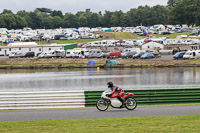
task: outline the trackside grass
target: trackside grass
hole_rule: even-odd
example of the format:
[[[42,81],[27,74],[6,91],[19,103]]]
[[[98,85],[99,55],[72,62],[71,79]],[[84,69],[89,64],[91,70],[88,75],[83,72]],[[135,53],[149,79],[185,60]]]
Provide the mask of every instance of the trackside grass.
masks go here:
[[[0,132],[3,133],[33,133],[37,132],[42,133],[95,133],[115,132],[120,133],[170,133],[174,132],[177,133],[199,133],[200,131],[200,115],[191,115],[189,116],[173,116],[151,117],[146,117],[124,118],[119,118],[97,119],[92,119],[70,120],[57,120],[35,121],[12,122],[0,122]]]

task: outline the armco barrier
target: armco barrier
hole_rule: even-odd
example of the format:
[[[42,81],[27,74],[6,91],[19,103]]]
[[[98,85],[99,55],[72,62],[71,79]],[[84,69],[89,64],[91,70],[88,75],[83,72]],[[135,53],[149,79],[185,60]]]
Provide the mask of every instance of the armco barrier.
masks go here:
[[[168,89],[150,90],[126,90],[125,93],[128,92],[136,94],[134,96],[137,101],[139,105],[144,104],[144,105],[155,104],[165,104],[184,103],[200,103],[200,88],[195,88],[191,89]],[[86,107],[95,106],[97,100],[100,98],[102,91],[85,91],[85,105]]]
[[[0,110],[5,109],[32,109],[53,108],[75,108],[86,107],[95,106],[96,102],[100,97],[103,91],[50,91],[44,92],[40,91],[42,92],[0,92]],[[194,89],[171,89],[149,90],[128,90],[124,91],[136,94],[134,96],[137,101],[139,105],[142,104],[146,105],[151,104],[163,104],[184,103],[200,103],[200,88],[195,88],[197,89],[192,88]]]
[[[0,92],[0,110],[3,109],[32,109],[51,108],[72,108],[85,107],[85,100],[84,91],[50,91],[44,92],[40,91],[42,92]]]

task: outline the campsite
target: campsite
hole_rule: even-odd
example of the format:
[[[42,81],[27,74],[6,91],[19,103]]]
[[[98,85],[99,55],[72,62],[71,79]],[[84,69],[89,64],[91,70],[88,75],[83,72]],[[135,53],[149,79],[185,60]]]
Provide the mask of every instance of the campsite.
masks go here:
[[[36,0],[32,1],[22,0],[15,2],[12,0],[1,1],[0,12],[0,133],[28,132],[63,133],[117,132],[122,133],[130,132],[141,133],[167,133],[171,132],[180,133],[199,133],[200,129],[199,125],[200,105],[200,12],[200,0],[163,0],[151,1],[147,0],[137,1],[125,0],[109,1],[105,0],[97,1],[88,0],[80,1],[64,1]]]

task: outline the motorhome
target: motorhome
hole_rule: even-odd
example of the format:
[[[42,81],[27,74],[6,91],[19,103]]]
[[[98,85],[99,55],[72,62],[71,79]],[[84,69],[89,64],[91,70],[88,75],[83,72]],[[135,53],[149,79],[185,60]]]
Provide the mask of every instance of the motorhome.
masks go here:
[[[47,58],[61,58],[65,57],[65,51],[63,50],[53,50],[51,51],[44,56]]]
[[[91,58],[95,58],[98,57],[102,54],[102,50],[98,49],[90,49],[89,52],[89,56],[87,57]]]
[[[23,55],[21,51],[14,51],[9,54],[9,58],[19,58],[23,56],[21,55]]]
[[[183,59],[200,59],[200,50],[190,50],[192,51],[188,51],[184,54]]]
[[[125,48],[122,53],[122,58],[132,58],[133,56],[134,55],[138,53],[140,53],[140,48]]]
[[[87,58],[89,55],[89,53],[87,49],[77,48],[73,48],[75,49],[70,49],[66,50],[66,54],[65,57],[68,58]]]

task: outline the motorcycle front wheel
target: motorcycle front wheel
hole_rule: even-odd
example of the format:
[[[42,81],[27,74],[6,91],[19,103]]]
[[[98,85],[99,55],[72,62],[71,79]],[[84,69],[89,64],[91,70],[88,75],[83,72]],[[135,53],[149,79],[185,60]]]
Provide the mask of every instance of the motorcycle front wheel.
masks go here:
[[[127,98],[125,101],[125,105],[126,109],[130,110],[134,110],[137,106],[137,103],[135,99],[131,97]]]
[[[106,111],[108,109],[109,105],[108,101],[107,101],[104,99],[99,99],[96,103],[96,108],[100,111]]]

